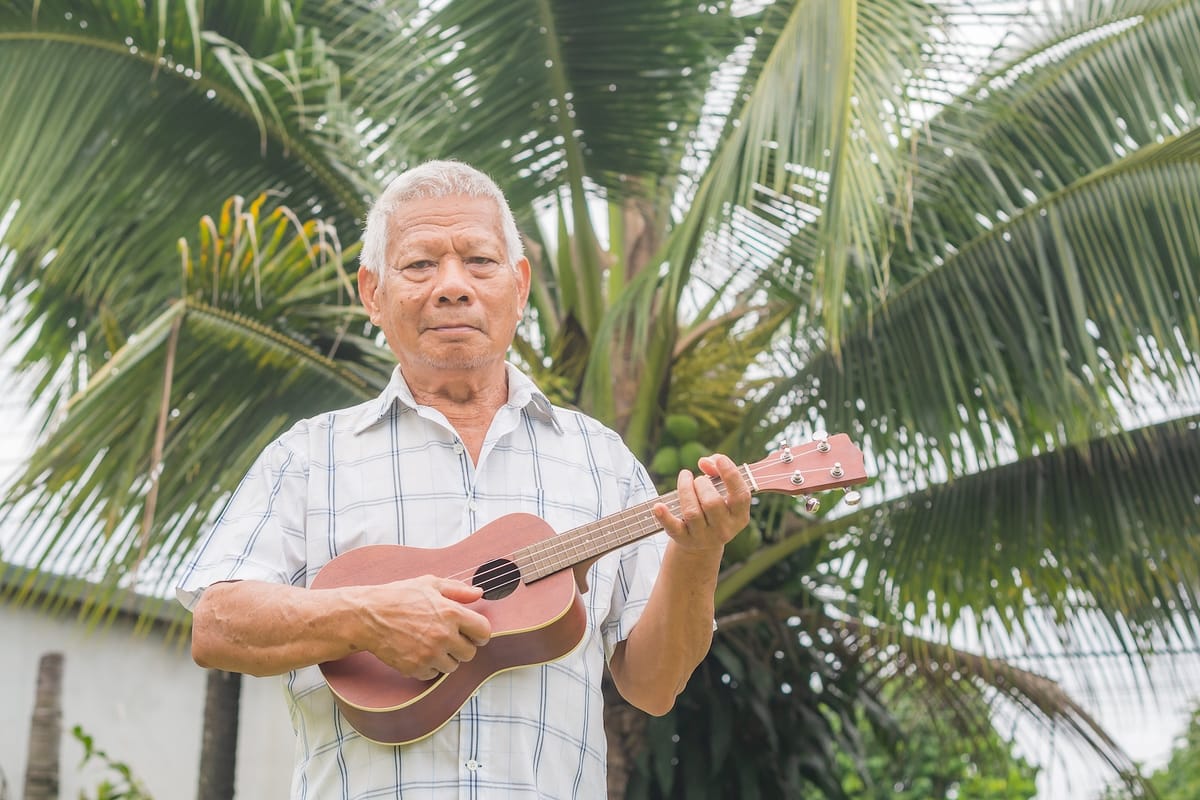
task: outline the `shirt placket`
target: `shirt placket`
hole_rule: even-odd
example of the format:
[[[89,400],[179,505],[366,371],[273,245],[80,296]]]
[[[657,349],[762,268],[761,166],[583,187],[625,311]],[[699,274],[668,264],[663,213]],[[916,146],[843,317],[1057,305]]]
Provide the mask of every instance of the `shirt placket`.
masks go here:
[[[477,692],[468,701],[460,712],[459,749],[462,779],[460,783],[459,797],[463,800],[477,800],[480,796],[480,786],[488,768],[480,754],[487,751],[487,745],[482,739],[487,733],[480,724],[480,699]],[[513,405],[505,405],[498,410],[481,451],[479,464],[474,464],[465,454],[461,440],[455,437],[455,453],[462,453],[466,467],[465,503],[468,531],[475,532],[480,526],[480,505],[477,495],[478,483],[484,472],[484,463],[498,457],[494,452],[494,445],[514,430],[520,422],[521,410]]]

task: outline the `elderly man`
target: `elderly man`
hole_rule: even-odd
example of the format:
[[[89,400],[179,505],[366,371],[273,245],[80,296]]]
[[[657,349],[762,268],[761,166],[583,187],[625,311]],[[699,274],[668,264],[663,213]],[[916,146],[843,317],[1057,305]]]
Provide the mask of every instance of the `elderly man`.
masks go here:
[[[561,533],[656,497],[645,470],[613,432],[577,411],[556,407],[505,357],[529,297],[530,271],[511,212],[499,188],[479,171],[458,162],[428,162],[397,177],[369,213],[358,279],[362,302],[399,361],[383,394],[368,403],[301,421],[262,452],[194,559],[177,592],[193,613],[193,657],[202,666],[261,675],[284,675],[297,741],[293,798],[455,797],[602,798],[606,792],[601,680],[605,662],[619,691],[630,703],[652,714],[666,713],[711,644],[714,589],[723,547],[748,521],[750,491],[734,464],[722,454],[700,460],[701,477],[680,473],[678,515],[658,503],[652,513],[665,531],[600,557],[588,572],[587,623],[581,645],[560,661],[504,671],[484,683],[449,721],[426,738],[396,747],[369,741],[346,724],[317,665],[365,650],[404,676],[424,681],[450,673],[488,647],[492,624],[479,610],[482,588],[432,574],[375,585],[310,589],[314,576],[329,560],[358,546],[383,543],[432,548],[454,544],[492,520],[517,511],[536,514]],[[709,476],[724,480],[719,492]]]

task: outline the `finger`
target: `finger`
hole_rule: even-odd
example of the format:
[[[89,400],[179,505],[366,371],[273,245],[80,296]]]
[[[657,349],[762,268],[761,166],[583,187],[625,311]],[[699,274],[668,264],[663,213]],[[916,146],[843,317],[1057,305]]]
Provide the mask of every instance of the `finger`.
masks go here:
[[[724,504],[724,496],[716,487],[713,478],[703,475],[694,479],[693,484],[696,497],[700,508],[702,512],[714,507]]]
[[[475,656],[478,648],[468,639],[464,637],[459,637],[451,643],[448,649],[448,655],[459,663],[463,663],[471,661]]]
[[[683,535],[686,530],[682,521],[672,513],[670,509],[663,503],[659,503],[652,507],[652,513],[662,527],[673,539]]]
[[[698,494],[698,488],[697,480],[689,470],[681,470],[677,479],[677,495],[680,509],[678,516],[685,528],[691,524],[696,524],[703,520],[703,512],[701,506],[701,500]],[[711,489],[711,482],[706,481]]]
[[[486,645],[490,640],[492,633],[491,621],[486,617],[473,611],[465,609],[458,627],[459,633],[468,641],[477,647]]]
[[[440,674],[450,674],[457,670],[459,662],[454,656],[447,652],[444,652],[435,659],[432,665],[433,669]]]
[[[718,455],[714,457],[726,489],[726,498],[732,512],[739,514],[749,509],[752,494],[745,476],[734,461],[723,455]]]
[[[706,512],[714,510],[724,510],[734,515],[740,514],[744,506],[748,510],[751,494],[743,473],[733,461],[723,454],[714,454],[702,459],[700,463],[702,470],[713,479],[719,478],[724,485],[723,490],[717,492],[726,508],[722,509],[715,504],[706,507]],[[702,499],[707,502],[710,497],[706,493]]]
[[[484,593],[482,587],[470,585],[461,581],[441,578],[434,581],[434,586],[445,598],[461,603],[469,603],[480,599]]]

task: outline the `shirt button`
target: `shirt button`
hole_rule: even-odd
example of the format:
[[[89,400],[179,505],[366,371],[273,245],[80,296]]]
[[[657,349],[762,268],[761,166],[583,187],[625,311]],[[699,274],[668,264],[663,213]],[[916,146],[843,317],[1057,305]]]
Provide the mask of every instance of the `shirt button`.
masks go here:
[[[468,507],[470,511],[474,512],[478,510],[478,505],[476,501],[472,500],[468,502]]]
[[[475,771],[481,768],[482,764],[475,759],[471,759],[466,762],[465,766],[471,771]]]
[[[461,442],[456,440],[453,445],[453,449],[456,454],[462,454],[465,448]]]

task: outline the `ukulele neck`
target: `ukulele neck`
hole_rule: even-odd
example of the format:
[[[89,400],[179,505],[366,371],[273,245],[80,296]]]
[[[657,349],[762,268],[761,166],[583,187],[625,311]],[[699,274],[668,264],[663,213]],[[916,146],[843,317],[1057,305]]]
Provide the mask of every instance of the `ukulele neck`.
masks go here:
[[[513,559],[519,568],[524,582],[529,583],[595,558],[660,531],[662,527],[651,511],[659,502],[665,504],[672,514],[680,515],[681,510],[678,492],[673,491],[654,499],[633,506],[615,514],[538,542],[515,552]],[[753,492],[757,491],[757,486],[748,468],[743,464],[739,469]],[[713,486],[723,495],[728,494],[724,482],[719,478],[712,478]]]

